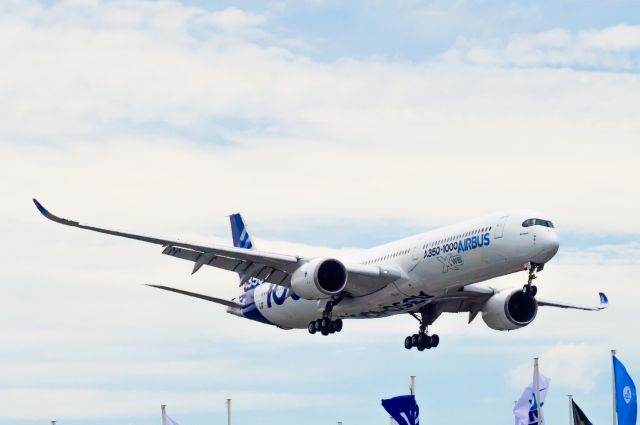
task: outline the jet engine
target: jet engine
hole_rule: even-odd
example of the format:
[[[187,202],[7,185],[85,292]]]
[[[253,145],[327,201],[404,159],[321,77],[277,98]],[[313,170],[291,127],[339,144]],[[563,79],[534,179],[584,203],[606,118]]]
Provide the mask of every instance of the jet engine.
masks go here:
[[[344,265],[338,260],[329,258],[319,258],[310,261],[300,266],[291,276],[291,289],[298,295],[303,298],[310,300],[316,300],[330,297],[343,291],[347,282],[347,271]]]
[[[523,327],[531,323],[536,317],[538,308],[538,304],[535,297],[524,293],[521,289],[502,291],[492,296],[485,304],[482,309],[482,317],[484,321],[491,329],[503,331],[515,330]]]

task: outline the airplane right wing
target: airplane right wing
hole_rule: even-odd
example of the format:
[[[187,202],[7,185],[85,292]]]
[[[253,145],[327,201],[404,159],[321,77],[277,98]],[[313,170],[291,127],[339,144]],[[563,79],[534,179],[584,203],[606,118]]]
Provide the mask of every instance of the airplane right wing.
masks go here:
[[[301,262],[302,258],[295,256],[272,253],[248,249],[201,243],[128,232],[83,224],[77,221],[61,218],[51,213],[35,199],[32,200],[42,215],[48,219],[61,224],[111,235],[132,239],[164,246],[163,254],[194,261],[194,273],[204,264],[236,272],[244,272],[246,277],[257,277],[267,282],[285,286],[290,286],[290,274],[298,268]]]
[[[291,274],[310,259],[296,256],[273,253],[251,249],[201,243],[128,232],[89,225],[80,222],[59,217],[51,213],[37,199],[32,200],[41,214],[48,219],[57,223],[73,227],[160,245],[164,247],[162,254],[194,262],[192,273],[196,272],[204,265],[215,267],[243,274],[241,285],[252,278],[286,287],[291,287]],[[344,264],[349,276],[349,285],[345,291],[354,296],[366,295],[380,289],[401,276],[399,270],[370,265],[350,264]]]

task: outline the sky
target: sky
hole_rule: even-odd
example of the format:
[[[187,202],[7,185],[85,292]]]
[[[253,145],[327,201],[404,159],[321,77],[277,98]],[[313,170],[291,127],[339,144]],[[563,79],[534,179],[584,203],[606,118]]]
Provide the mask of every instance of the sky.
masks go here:
[[[0,270],[0,425],[33,425],[56,419],[59,425],[147,425],[160,423],[160,404],[167,404],[169,415],[181,425],[225,423],[225,398],[233,398],[234,424],[388,424],[380,399],[408,392],[409,375],[415,375],[423,423],[512,423],[512,405],[530,379],[533,356],[552,382],[545,410],[550,423],[567,420],[566,395],[571,394],[595,424],[611,420],[610,349],[615,348],[633,376],[640,380],[640,340],[636,333],[640,261],[640,210],[637,163],[640,152],[640,3],[633,1],[508,2],[504,1],[198,1],[9,0],[0,3],[0,214],[2,266]],[[559,228],[561,249],[537,280],[540,296],[578,303],[596,304],[598,290],[608,293],[611,308],[599,313],[543,309],[531,325],[513,332],[494,332],[479,319],[468,325],[466,315],[443,315],[431,329],[442,337],[439,348],[421,353],[403,349],[404,336],[416,331],[415,320],[407,316],[347,322],[342,333],[324,339],[301,330],[286,331],[236,318],[213,304],[147,288],[144,284],[165,284],[229,299],[237,294],[237,277],[209,267],[191,276],[191,264],[161,255],[159,247],[68,228],[44,220],[31,204],[35,196],[54,213],[95,224],[206,242],[231,243],[227,215],[241,210],[261,250],[308,256],[350,252],[505,208],[532,208],[543,212]],[[518,273],[490,282],[496,287],[521,287],[527,276]]]

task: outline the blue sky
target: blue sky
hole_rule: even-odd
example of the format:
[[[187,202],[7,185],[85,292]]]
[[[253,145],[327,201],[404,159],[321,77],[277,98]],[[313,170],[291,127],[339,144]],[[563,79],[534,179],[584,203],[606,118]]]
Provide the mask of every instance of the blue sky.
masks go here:
[[[169,414],[182,425],[224,422],[224,398],[233,397],[235,423],[288,424],[388,424],[379,399],[406,392],[410,374],[418,377],[418,396],[424,423],[511,423],[511,406],[529,379],[531,358],[539,355],[543,371],[552,381],[546,412],[550,422],[566,420],[566,394],[573,394],[594,423],[610,420],[609,349],[616,347],[634,377],[640,376],[640,344],[632,330],[640,297],[635,278],[640,270],[640,193],[635,185],[640,127],[640,5],[636,2],[335,2],[75,1],[10,1],[0,5],[0,97],[0,177],[2,248],[0,316],[0,424],[29,425],[57,419],[59,424],[156,424],[161,403],[169,404]],[[234,275],[208,268],[190,277],[190,265],[161,255],[157,247],[75,231],[43,221],[29,200],[34,196],[60,215],[125,229],[230,244],[226,214],[243,211],[261,249],[305,256],[352,251],[500,209],[535,208],[554,221],[561,234],[561,251],[540,276],[541,296],[591,304],[602,289],[611,297],[611,308],[599,314],[542,309],[533,325],[511,333],[492,332],[479,318],[468,326],[464,316],[444,315],[433,328],[443,339],[439,349],[423,353],[403,349],[404,336],[416,330],[412,317],[348,322],[343,333],[324,339],[241,320],[212,305],[143,287],[144,283],[167,284],[222,297],[235,297],[237,283]],[[511,275],[490,284],[521,287],[525,275]]]

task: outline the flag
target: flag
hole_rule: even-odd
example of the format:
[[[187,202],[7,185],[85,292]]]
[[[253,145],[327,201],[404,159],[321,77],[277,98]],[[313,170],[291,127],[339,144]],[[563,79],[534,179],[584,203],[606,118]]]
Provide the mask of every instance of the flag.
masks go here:
[[[584,412],[581,409],[575,402],[576,401],[571,400],[572,404],[572,409],[573,421],[574,425],[593,425],[586,416]]]
[[[179,424],[168,416],[166,416],[166,424],[169,425],[179,425]]]
[[[390,399],[382,400],[382,405],[389,414],[399,425],[419,425],[419,409],[414,395],[397,396]]]
[[[544,422],[543,417],[539,422],[537,416],[538,414],[535,385],[535,376],[534,381],[530,385],[526,387],[516,404],[513,411],[515,419],[515,425],[542,425]],[[540,407],[542,410],[550,382],[550,379],[539,373]]]
[[[623,364],[613,355],[613,364],[616,394],[615,401],[618,425],[636,425],[637,411],[637,399],[636,388],[633,381],[626,370]]]

